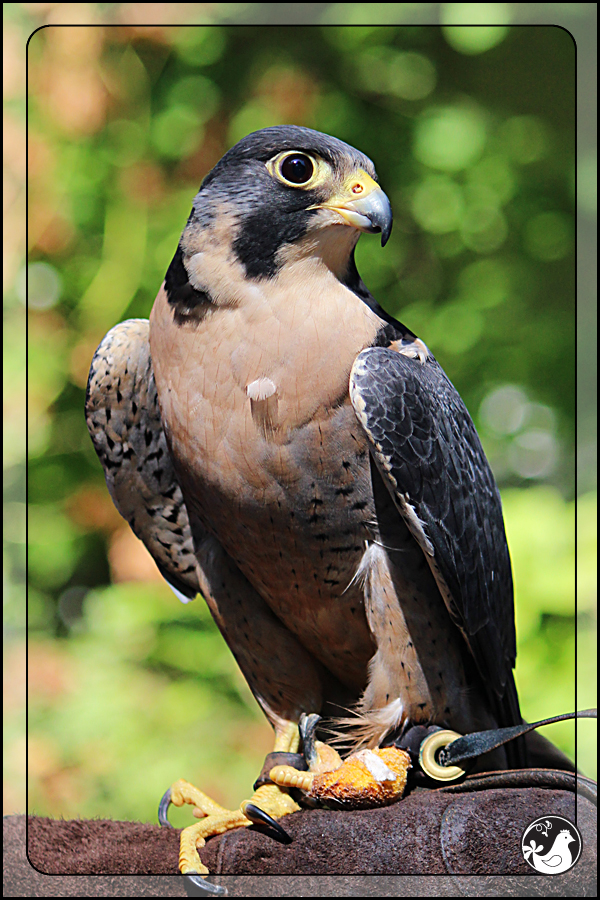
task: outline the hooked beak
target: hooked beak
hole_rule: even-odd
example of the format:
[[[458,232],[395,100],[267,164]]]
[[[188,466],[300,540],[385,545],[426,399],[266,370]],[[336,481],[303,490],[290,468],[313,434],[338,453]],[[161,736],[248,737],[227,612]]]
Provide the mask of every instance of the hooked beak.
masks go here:
[[[393,217],[390,203],[388,197],[370,175],[362,169],[356,172],[345,182],[341,192],[327,201],[310,207],[316,209],[320,208],[333,210],[339,214],[345,222],[363,232],[370,233],[381,232],[381,245],[385,246],[391,233]]]

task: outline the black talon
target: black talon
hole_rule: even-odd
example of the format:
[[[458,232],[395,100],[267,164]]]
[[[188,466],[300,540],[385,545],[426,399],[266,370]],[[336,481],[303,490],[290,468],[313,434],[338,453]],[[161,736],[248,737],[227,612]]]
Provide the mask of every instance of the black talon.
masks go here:
[[[302,740],[304,757],[309,767],[310,768],[318,762],[317,752],[315,746],[315,737],[317,726],[321,719],[320,715],[314,714],[307,715],[302,713],[299,723],[299,729]]]
[[[282,843],[290,844],[293,839],[277,821],[264,811],[252,803],[247,803],[244,808],[244,815],[256,825],[266,825],[275,832]]]
[[[168,810],[171,803],[171,789],[169,788],[160,800],[158,811],[158,816],[159,824],[164,827],[173,827],[168,818]]]
[[[197,874],[186,874],[184,877],[184,884],[187,896],[196,897],[206,894],[220,895],[223,896],[229,894],[225,887],[213,884],[210,882],[206,881],[204,877]]]

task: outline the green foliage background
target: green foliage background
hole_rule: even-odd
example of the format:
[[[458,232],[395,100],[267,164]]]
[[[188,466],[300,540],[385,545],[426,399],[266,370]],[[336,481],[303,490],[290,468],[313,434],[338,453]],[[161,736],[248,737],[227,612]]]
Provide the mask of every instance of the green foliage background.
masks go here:
[[[501,486],[515,574],[519,649],[517,679],[524,716],[529,720],[575,709],[574,386],[574,44],[568,33],[555,27],[512,28],[501,25],[486,29],[407,26],[365,27],[51,27],[35,33],[29,45],[29,653],[29,764],[31,812],[53,815],[154,819],[158,796],[174,779],[186,776],[225,804],[236,805],[245,797],[270,745],[270,732],[201,600],[184,609],[164,587],[142,548],[113,510],[83,419],[85,380],[94,349],[110,326],[129,316],[147,317],[201,180],[228,147],[253,129],[284,122],[303,124],[336,135],[371,155],[395,212],[394,232],[386,249],[363,237],[357,255],[359,271],[381,304],[424,338],[468,403]],[[23,460],[15,449],[7,462],[8,675],[22,663],[23,503]],[[580,499],[579,659],[588,667],[593,659],[595,494]],[[19,373],[19,331],[25,294],[25,270],[18,270],[8,296],[8,370]],[[23,754],[21,721],[8,698],[5,796],[11,804]],[[579,766],[593,773],[592,727],[580,729]],[[573,755],[574,727],[566,722],[544,732]],[[594,671],[583,668],[577,706],[593,705]]]

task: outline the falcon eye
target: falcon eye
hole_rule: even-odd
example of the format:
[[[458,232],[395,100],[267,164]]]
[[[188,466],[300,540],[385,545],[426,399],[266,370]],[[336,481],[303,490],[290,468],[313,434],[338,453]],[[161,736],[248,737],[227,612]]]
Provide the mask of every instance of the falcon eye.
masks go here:
[[[289,156],[284,159],[280,166],[280,171],[283,178],[291,184],[302,185],[310,181],[314,171],[314,166],[312,160],[307,155],[301,154],[295,154]]]

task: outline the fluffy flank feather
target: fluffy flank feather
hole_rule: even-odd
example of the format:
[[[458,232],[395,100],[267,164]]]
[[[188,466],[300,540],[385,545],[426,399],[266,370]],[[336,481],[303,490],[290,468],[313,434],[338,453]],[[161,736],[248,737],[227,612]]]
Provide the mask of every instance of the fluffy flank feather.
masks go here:
[[[401,700],[397,698],[381,708],[367,710],[358,708],[353,715],[346,717],[337,717],[329,720],[328,731],[333,736],[332,743],[351,752],[355,752],[363,748],[373,749],[378,748],[388,733],[396,728],[401,724],[404,717],[404,708]]]
[[[344,593],[356,584],[363,590],[372,562],[372,549],[374,545],[365,541],[365,550],[354,574],[344,591]]]

